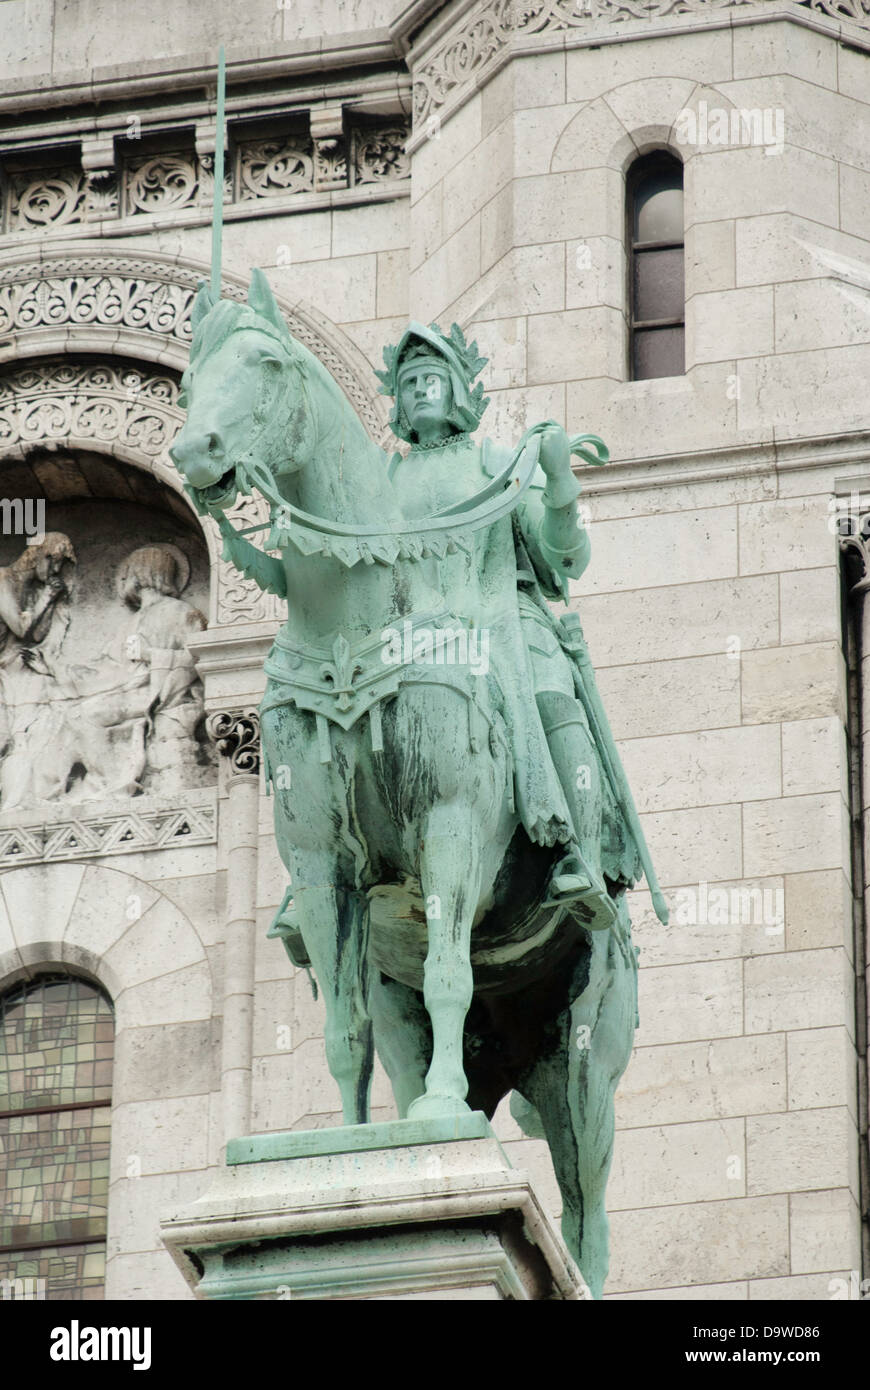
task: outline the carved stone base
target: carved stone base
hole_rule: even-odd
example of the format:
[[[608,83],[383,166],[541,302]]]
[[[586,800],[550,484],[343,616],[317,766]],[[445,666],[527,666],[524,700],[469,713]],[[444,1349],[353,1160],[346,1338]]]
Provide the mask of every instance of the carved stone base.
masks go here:
[[[512,1168],[484,1116],[478,1112],[451,1121],[415,1121],[255,1136],[230,1142],[226,1164],[213,1187],[198,1201],[161,1222],[162,1237],[190,1286],[203,1299],[578,1300],[589,1296],[578,1270],[544,1213],[526,1174]]]

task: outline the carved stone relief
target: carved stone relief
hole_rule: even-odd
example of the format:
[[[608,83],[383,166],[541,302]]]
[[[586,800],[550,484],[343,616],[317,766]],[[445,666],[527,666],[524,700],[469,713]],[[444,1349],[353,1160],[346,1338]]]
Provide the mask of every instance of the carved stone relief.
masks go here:
[[[197,156],[191,151],[180,150],[129,158],[125,160],[123,177],[124,189],[123,216],[163,214],[198,205],[211,206],[213,200],[214,180],[212,155]],[[232,174],[227,170],[224,181],[225,199],[231,201],[233,193]]]
[[[122,812],[89,814],[87,808],[40,825],[30,823],[0,827],[0,864],[17,867],[25,864],[139,852],[146,850],[213,843],[216,839],[216,809],[213,801],[214,789],[185,790],[172,798],[174,804],[168,807],[138,809],[137,802]]]
[[[125,200],[124,210],[127,215],[142,213],[147,214],[177,209],[195,201],[198,187],[198,178],[194,159],[182,153],[153,155],[127,161],[124,172]]]
[[[219,753],[229,761],[231,771],[236,774],[247,774],[256,777],[259,773],[261,758],[259,712],[256,708],[221,711],[209,716],[207,723],[211,736],[215,741]]]
[[[39,363],[0,376],[0,448],[67,438],[123,443],[152,458],[164,453],[180,425],[181,413],[177,407],[178,385],[173,377],[132,366],[82,364],[64,361]]]
[[[187,641],[207,624],[201,611],[181,596],[190,579],[190,559],[178,545],[165,541],[134,547],[113,570],[115,603],[102,622],[110,637],[99,644],[100,624],[80,625],[74,641],[70,640],[71,621],[78,596],[76,548],[64,532],[46,532],[0,571],[0,812],[39,805],[133,796],[145,792],[172,793],[214,781],[214,757],[204,731],[202,688]],[[99,578],[104,591],[110,575]]]

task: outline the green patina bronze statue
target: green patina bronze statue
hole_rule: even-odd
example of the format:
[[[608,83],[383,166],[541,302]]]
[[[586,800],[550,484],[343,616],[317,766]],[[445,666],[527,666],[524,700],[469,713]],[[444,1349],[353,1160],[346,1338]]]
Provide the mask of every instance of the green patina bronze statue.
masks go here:
[[[443,1117],[474,1108],[491,1115],[506,1093],[525,1132],[548,1140],[564,1202],[563,1233],[594,1295],[600,1296],[607,1267],[606,1178],[613,1153],[613,1092],[629,1058],[636,1021],[636,960],[625,894],[644,871],[662,921],[666,916],[575,613],[557,619],[547,600],[562,600],[589,560],[589,537],[578,517],[571,453],[597,465],[608,455],[595,435],[571,438],[553,421],[529,429],[515,450],[473,440],[487,403],[476,377],[485,363],[455,325],[449,335],[414,322],[386,356],[381,389],[393,399],[392,428],[411,448],[389,459],[371,439],[327,369],[290,335],[264,276],[254,270],[247,306],[218,299],[203,286],[195,306],[192,357],[182,385],[189,416],[171,452],[197,507],[219,521],[228,556],[247,576],[287,601],[287,614],[267,661],[261,724],[266,777],[274,795],[277,843],[292,884],[272,927],[296,964],[311,967],[325,995],[327,1056],[348,1123],[367,1123],[374,1048],[385,1064],[402,1117]],[[233,527],[225,513],[239,495],[255,491],[268,499],[271,524],[263,552]]]

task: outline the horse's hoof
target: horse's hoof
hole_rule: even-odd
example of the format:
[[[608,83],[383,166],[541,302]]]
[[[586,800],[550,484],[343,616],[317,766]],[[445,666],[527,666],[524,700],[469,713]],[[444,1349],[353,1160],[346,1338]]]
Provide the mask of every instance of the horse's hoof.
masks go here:
[[[409,1107],[407,1114],[408,1119],[418,1120],[450,1118],[470,1113],[470,1107],[462,1100],[453,1096],[434,1094],[424,1094],[413,1101]]]

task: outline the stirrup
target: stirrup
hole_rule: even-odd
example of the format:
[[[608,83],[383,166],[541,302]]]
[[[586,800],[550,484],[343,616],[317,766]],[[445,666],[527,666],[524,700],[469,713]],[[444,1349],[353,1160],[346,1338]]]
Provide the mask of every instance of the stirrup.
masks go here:
[[[591,920],[583,922],[587,929],[595,931],[613,929],[619,919],[616,906],[603,881],[591,873],[578,847],[574,844],[555,867],[550,881],[545,907],[571,907],[575,905],[591,913]],[[586,916],[584,911],[577,916]]]

